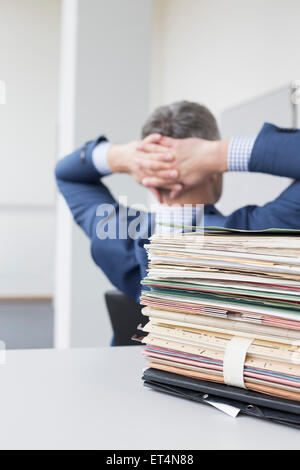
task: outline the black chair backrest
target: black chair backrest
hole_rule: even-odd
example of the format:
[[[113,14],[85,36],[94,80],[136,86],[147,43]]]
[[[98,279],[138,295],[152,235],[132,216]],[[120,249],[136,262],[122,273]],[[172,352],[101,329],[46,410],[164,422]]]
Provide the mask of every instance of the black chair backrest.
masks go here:
[[[142,307],[117,289],[106,291],[105,298],[107,307],[114,334],[114,346],[138,345],[138,342],[131,340],[131,337],[136,333],[137,327],[140,323],[145,324],[146,319],[141,313]]]

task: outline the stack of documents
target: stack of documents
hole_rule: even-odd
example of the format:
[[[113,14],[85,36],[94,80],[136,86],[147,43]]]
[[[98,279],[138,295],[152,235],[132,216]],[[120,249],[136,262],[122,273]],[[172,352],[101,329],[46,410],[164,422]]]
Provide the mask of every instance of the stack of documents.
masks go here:
[[[140,339],[146,345],[143,351],[148,367],[144,374],[145,385],[175,395],[196,400],[232,405],[249,414],[300,426],[300,238],[289,234],[209,233],[205,234],[197,232],[175,235],[153,235],[148,246],[149,268],[142,294],[143,313],[150,321],[142,328],[146,336]]]

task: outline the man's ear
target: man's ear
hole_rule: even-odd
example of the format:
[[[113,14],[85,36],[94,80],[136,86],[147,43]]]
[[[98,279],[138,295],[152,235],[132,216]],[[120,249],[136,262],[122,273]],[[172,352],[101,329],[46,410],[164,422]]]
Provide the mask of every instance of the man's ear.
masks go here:
[[[209,177],[209,182],[213,184],[216,184],[218,181],[218,176],[220,176],[216,173],[212,174],[210,174]]]

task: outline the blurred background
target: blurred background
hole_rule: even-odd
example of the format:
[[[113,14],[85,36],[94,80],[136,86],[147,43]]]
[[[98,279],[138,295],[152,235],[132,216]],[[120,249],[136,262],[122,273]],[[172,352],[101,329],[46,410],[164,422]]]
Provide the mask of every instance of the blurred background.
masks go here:
[[[292,111],[290,101],[290,81],[300,77],[299,49],[300,39],[300,2],[296,0],[251,0],[115,0],[0,0],[0,78],[5,84],[5,99],[0,107],[0,339],[5,341],[8,348],[28,348],[108,346],[111,336],[111,329],[104,301],[104,293],[111,285],[91,260],[88,241],[75,225],[61,198],[57,196],[54,178],[55,161],[87,141],[103,133],[115,143],[139,138],[140,129],[148,114],[157,106],[184,99],[197,101],[208,106],[217,117],[224,137],[257,133],[265,120],[289,127],[292,123]],[[261,204],[272,198],[287,185],[287,180],[261,175],[253,181],[250,175],[226,174],[225,190],[218,207],[226,213],[247,203]],[[128,177],[112,176],[106,182],[115,194],[127,195],[130,203],[148,201],[147,191],[133,183]]]

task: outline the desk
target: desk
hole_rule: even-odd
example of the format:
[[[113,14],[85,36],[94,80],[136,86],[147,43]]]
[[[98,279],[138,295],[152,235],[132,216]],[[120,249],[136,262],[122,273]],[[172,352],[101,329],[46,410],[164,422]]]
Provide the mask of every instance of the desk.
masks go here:
[[[183,400],[143,388],[140,378],[143,365],[139,347],[123,347],[119,348],[87,349],[76,349],[63,351],[47,350],[7,351],[7,365],[0,366],[0,449],[7,449],[151,449],[256,449],[300,449],[300,431],[295,429],[243,416],[234,419],[211,407]]]

